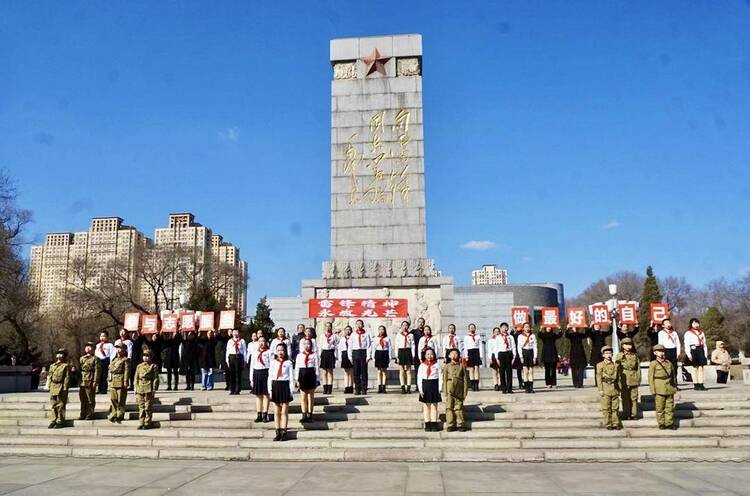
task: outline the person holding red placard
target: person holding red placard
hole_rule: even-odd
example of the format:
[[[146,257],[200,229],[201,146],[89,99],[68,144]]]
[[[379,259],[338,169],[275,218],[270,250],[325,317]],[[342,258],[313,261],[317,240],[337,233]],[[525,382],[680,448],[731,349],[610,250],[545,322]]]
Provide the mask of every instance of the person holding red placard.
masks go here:
[[[197,353],[198,361],[198,366],[201,371],[201,390],[213,390],[214,386],[213,374],[213,370],[216,366],[215,351],[217,342],[213,330],[208,330],[205,335],[198,336],[198,349]]]
[[[537,338],[532,332],[530,323],[524,323],[522,331],[518,338],[518,346],[517,353],[521,358],[523,367],[524,381],[524,385],[526,393],[534,393],[533,386],[534,377],[533,372],[533,368],[537,361]]]
[[[565,336],[569,341],[569,363],[571,368],[571,372],[573,387],[578,389],[583,388],[584,377],[587,361],[584,345],[584,339],[586,339],[586,330],[582,328],[575,328],[568,326],[565,332]]]
[[[684,335],[685,354],[688,362],[693,367],[693,377],[694,389],[700,391],[706,391],[704,384],[704,367],[707,363],[707,351],[706,338],[701,328],[700,321],[696,318],[691,318],[688,331]]]
[[[333,380],[333,371],[336,361],[336,353],[339,337],[333,333],[333,325],[330,321],[325,324],[325,330],[320,347],[320,367],[323,372],[323,394],[332,394]]]
[[[624,323],[619,326],[617,331],[617,335],[619,342],[629,337],[635,344],[635,337],[638,333],[640,329],[638,325]]]
[[[195,378],[197,371],[197,364],[198,344],[196,332],[191,330],[183,334],[184,338],[180,355],[180,366],[184,375],[185,373],[186,385],[185,390],[194,390]]]
[[[539,333],[538,338],[542,343],[542,351],[541,356],[545,371],[545,385],[550,389],[555,389],[557,386],[557,368],[558,354],[556,341],[562,337],[562,330],[550,327],[543,327]]]
[[[172,379],[174,379],[174,390],[178,390],[179,377],[180,355],[180,346],[182,338],[179,333],[164,333],[161,335],[162,341],[162,346],[161,350],[162,356],[162,364],[166,370],[167,380],[167,391],[172,390]]]
[[[469,373],[470,381],[470,389],[474,391],[479,391],[479,368],[482,364],[480,349],[481,340],[476,334],[476,325],[472,323],[468,325],[468,332],[464,340],[464,355]]]
[[[590,340],[591,345],[590,364],[596,370],[597,364],[603,360],[601,349],[607,344],[607,339],[612,333],[611,327],[603,330],[601,324],[593,324],[591,328],[587,332],[587,336]],[[597,379],[595,374],[595,385]]]

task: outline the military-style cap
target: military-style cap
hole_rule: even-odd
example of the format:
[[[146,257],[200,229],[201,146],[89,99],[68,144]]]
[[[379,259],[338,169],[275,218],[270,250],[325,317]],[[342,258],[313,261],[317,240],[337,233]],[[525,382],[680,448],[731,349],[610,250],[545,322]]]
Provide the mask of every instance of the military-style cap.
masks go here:
[[[153,355],[151,350],[149,349],[147,349],[142,352],[142,356],[151,356]]]
[[[96,345],[93,342],[89,341],[85,343],[85,347],[88,346],[94,347]]]
[[[60,355],[67,356],[67,351],[65,349],[61,348],[56,351],[56,355]]]
[[[633,340],[630,338],[624,338],[621,342],[621,344],[633,344]]]
[[[610,346],[603,346],[601,350],[602,353],[609,352],[607,351],[612,352],[613,350],[614,349]]]
[[[652,350],[655,351],[665,351],[665,347],[661,344],[656,344],[658,345],[653,346]]]

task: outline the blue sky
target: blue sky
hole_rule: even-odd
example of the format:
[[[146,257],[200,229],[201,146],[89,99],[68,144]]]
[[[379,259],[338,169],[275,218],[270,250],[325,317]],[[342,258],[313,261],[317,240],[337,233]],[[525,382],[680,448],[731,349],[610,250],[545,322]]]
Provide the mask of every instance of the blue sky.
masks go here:
[[[30,234],[40,240],[44,232],[85,230],[91,216],[118,215],[150,236],[171,211],[187,211],[237,245],[250,266],[250,305],[262,295],[298,295],[301,279],[316,278],[329,254],[329,181],[330,69],[328,53],[330,38],[400,33],[423,34],[428,254],[459,284],[469,284],[471,270],[484,262],[506,266],[511,282],[562,281],[571,296],[598,278],[619,270],[643,271],[651,263],[659,276],[681,275],[697,285],[718,277],[735,278],[750,267],[750,1],[533,1],[485,2],[41,2],[7,1],[0,4],[0,163],[17,178],[23,206],[35,211]]]

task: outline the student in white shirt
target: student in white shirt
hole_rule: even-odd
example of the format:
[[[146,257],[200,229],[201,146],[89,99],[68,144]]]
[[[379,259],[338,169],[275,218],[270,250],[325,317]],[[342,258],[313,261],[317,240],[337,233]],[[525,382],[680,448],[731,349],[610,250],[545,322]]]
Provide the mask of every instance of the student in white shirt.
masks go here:
[[[287,350],[288,356],[290,352],[292,344],[291,345],[291,340],[287,337],[285,329],[283,327],[279,327],[276,332],[276,337],[271,341],[270,349],[274,358],[276,357],[275,354],[278,344],[284,344]]]
[[[700,391],[706,391],[704,384],[704,367],[707,363],[707,353],[706,338],[701,328],[700,321],[696,318],[691,318],[688,331],[684,335],[684,345],[686,358],[693,368],[693,377],[694,389]]]
[[[411,392],[412,376],[412,367],[414,363],[413,351],[414,345],[413,340],[413,336],[409,331],[409,322],[403,321],[399,332],[396,336],[395,342],[396,354],[396,362],[399,367],[399,380],[402,394],[406,394]]]
[[[420,361],[424,361],[424,353],[427,348],[432,348],[438,357],[439,355],[439,339],[435,336],[433,336],[431,327],[428,325],[424,325],[424,335],[420,339],[418,345],[418,357]]]
[[[279,343],[274,351],[276,358],[272,360],[269,369],[268,383],[267,386],[269,391],[271,391],[271,400],[275,406],[274,422],[276,429],[276,435],[273,441],[287,441],[288,414],[288,408],[293,399],[293,392],[294,382],[292,362],[289,360],[288,355],[287,346],[283,343]]]
[[[500,381],[498,353],[498,342],[500,335],[500,327],[495,327],[492,331],[492,337],[488,340],[486,349],[490,362],[490,367],[493,371],[494,385],[494,391],[500,391]]]
[[[225,360],[229,367],[229,371],[230,395],[240,395],[242,380],[242,371],[247,350],[245,340],[241,338],[237,329],[232,329],[232,336],[227,343],[225,355]]]
[[[344,371],[344,379],[345,381],[344,394],[353,394],[353,366],[349,356],[349,349],[352,338],[352,327],[348,325],[344,327],[343,336],[339,338],[338,345],[338,350],[341,361],[341,366]]]
[[[270,350],[268,349],[265,338],[261,335],[256,342],[251,343],[248,347],[248,355],[250,372],[251,390],[252,394],[256,396],[256,408],[257,414],[255,422],[270,422],[268,413],[270,400],[268,385],[269,367],[273,358]]]
[[[472,322],[468,327],[468,332],[463,341],[464,343],[464,352],[470,379],[470,388],[474,391],[479,391],[479,368],[482,364],[480,349],[480,338],[476,334],[476,326]]]
[[[372,341],[370,335],[364,330],[364,322],[360,320],[355,321],[356,329],[349,344],[349,357],[353,366],[353,377],[355,394],[360,395],[366,395],[368,387],[368,364],[372,357]]]
[[[305,328],[303,339],[302,337],[299,342],[299,352],[301,352],[303,348],[302,342],[305,341],[309,342],[311,347],[311,351],[316,354],[318,353],[318,346],[316,338],[315,329],[312,327]]]
[[[301,349],[296,358],[295,371],[295,380],[297,388],[301,393],[302,423],[313,422],[313,411],[315,390],[319,382],[319,367],[317,355],[312,349],[311,340],[303,339],[300,342]]]
[[[512,383],[513,377],[513,364],[516,353],[516,349],[515,342],[512,336],[509,332],[509,325],[503,321],[500,326],[500,335],[495,345],[495,351],[498,363],[498,369],[500,377],[500,388],[504,394],[513,394],[513,389]]]
[[[323,394],[332,394],[333,380],[333,371],[336,361],[336,353],[338,342],[338,338],[333,332],[333,326],[331,322],[325,324],[325,330],[320,347],[320,367],[323,373]]]
[[[127,357],[132,361],[133,342],[130,338],[127,331],[125,329],[121,329],[119,333],[119,338],[114,342],[115,346],[118,344],[124,344],[127,348]]]
[[[101,371],[98,387],[98,394],[106,394],[108,390],[108,384],[107,380],[110,361],[116,356],[116,351],[114,346],[108,339],[108,333],[104,331],[100,333],[100,339],[95,348],[95,357],[100,361]]]
[[[664,347],[665,358],[672,363],[673,381],[675,385],[678,384],[678,359],[681,353],[681,347],[680,338],[677,332],[672,326],[671,320],[667,318],[662,321],[662,329],[658,331],[657,338],[657,344],[663,345]]]
[[[378,370],[378,393],[386,393],[387,370],[392,357],[392,350],[390,338],[387,335],[387,331],[385,326],[381,325],[378,328],[378,335],[374,341],[374,356],[375,366]]]
[[[441,368],[436,358],[437,356],[435,352],[432,348],[425,349],[425,357],[418,370],[417,377],[417,385],[419,392],[419,401],[423,403],[423,416],[425,425],[424,428],[425,432],[435,432],[440,430],[438,419],[438,405],[442,400],[441,394],[442,386],[442,379]]]
[[[449,324],[448,329],[448,334],[443,337],[442,344],[442,348],[444,352],[445,364],[449,363],[450,359],[448,355],[451,349],[457,349],[459,352],[459,356],[463,356],[463,345],[462,341],[456,334],[456,326],[453,324]]]
[[[533,376],[533,368],[537,360],[537,341],[536,337],[531,330],[530,324],[528,322],[523,325],[521,334],[518,337],[517,353],[521,358],[523,367],[524,381],[524,386],[527,393],[534,393],[533,386],[534,377]]]

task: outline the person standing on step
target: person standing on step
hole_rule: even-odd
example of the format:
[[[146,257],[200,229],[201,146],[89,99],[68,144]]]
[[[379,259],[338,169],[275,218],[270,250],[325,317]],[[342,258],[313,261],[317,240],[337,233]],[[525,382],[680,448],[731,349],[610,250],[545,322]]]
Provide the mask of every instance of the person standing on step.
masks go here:
[[[463,356],[463,345],[462,341],[456,334],[456,326],[453,324],[448,324],[448,334],[443,337],[442,344],[442,348],[444,351],[444,362],[447,364],[450,360],[448,353],[451,349],[455,349],[459,350],[460,356]]]
[[[180,352],[181,335],[178,333],[161,333],[162,345],[162,363],[166,371],[167,381],[167,391],[173,390],[172,385],[174,381],[174,390],[178,390],[179,376]]]
[[[245,340],[241,338],[237,329],[233,329],[231,339],[227,342],[226,355],[225,359],[229,366],[230,395],[239,395],[241,390],[243,365],[245,362],[245,357],[247,352]]]
[[[623,413],[622,420],[634,420],[638,418],[638,391],[641,381],[640,361],[636,353],[632,339],[626,337],[621,343],[622,347],[622,351],[617,354],[615,361],[620,367],[620,385]]]
[[[486,355],[489,357],[490,367],[493,373],[494,383],[494,391],[500,391],[500,381],[499,364],[497,347],[500,334],[500,327],[495,327],[492,331],[492,337],[487,341],[486,348]]]
[[[463,409],[463,403],[468,393],[469,376],[465,366],[461,362],[461,356],[457,348],[448,349],[448,354],[449,360],[443,369],[442,376],[443,385],[442,390],[445,396],[446,416],[446,427],[448,432],[452,432],[458,429],[462,432],[466,431],[466,428]]]
[[[525,384],[523,370],[522,358],[516,351],[512,365],[512,366],[516,371],[516,375],[519,389],[525,389]],[[514,348],[517,352],[518,346],[518,340],[520,335],[520,331],[516,329],[511,329],[510,333],[514,340]]]
[[[80,372],[79,396],[80,402],[80,411],[79,420],[92,420],[94,416],[96,401],[96,390],[101,374],[101,363],[93,354],[94,344],[91,342],[87,342],[84,348],[84,354],[79,358]]]
[[[439,339],[435,336],[433,336],[432,330],[430,326],[426,325],[424,328],[424,334],[418,343],[419,357],[418,357],[420,361],[424,360],[424,353],[427,348],[432,348],[435,352],[438,357],[440,355],[439,350]]]
[[[155,392],[158,388],[159,382],[159,372],[156,366],[152,362],[152,354],[150,350],[146,350],[143,354],[143,362],[137,366],[135,376],[135,392],[139,415],[139,430],[148,429],[152,428],[153,403]]]
[[[297,355],[301,352],[301,347],[300,343],[305,337],[305,325],[301,323],[297,325],[295,334],[291,337],[291,349],[290,358],[293,364],[295,364]]]
[[[182,348],[180,356],[180,365],[185,375],[186,383],[185,390],[194,390],[195,378],[197,371],[197,360],[198,348],[197,333],[193,330],[183,333],[184,337],[182,344]]]
[[[584,344],[586,337],[586,333],[585,329],[579,329],[568,326],[566,329],[565,335],[569,342],[569,362],[571,369],[571,376],[574,388],[578,389],[583,388],[584,380],[584,375],[587,364],[587,359]]]
[[[125,410],[127,395],[127,384],[130,373],[130,361],[127,357],[127,347],[123,344],[119,344],[115,346],[117,354],[110,364],[108,374],[108,378],[110,393],[110,409],[109,418],[110,422],[121,423],[125,416]]]
[[[537,356],[538,350],[536,337],[531,330],[530,324],[528,322],[523,325],[521,334],[518,337],[518,346],[517,353],[521,358],[523,368],[524,380],[524,388],[527,393],[534,393],[533,387],[534,375],[534,366],[537,362]]]
[[[311,351],[317,355],[318,353],[318,346],[316,333],[314,327],[307,327],[304,332],[304,336],[300,342],[299,346],[301,347],[299,349],[301,353],[303,349],[303,342],[308,341],[311,347]]]
[[[437,355],[432,348],[425,349],[425,357],[417,372],[417,384],[419,392],[419,401],[423,403],[423,416],[425,424],[424,428],[425,432],[436,432],[440,430],[438,419],[438,404],[442,401],[441,392],[443,386],[442,382],[443,380],[440,365],[437,360]]]
[[[216,366],[216,347],[217,341],[213,330],[208,330],[204,337],[202,334],[198,339],[198,366],[201,371],[201,390],[213,390],[214,386],[213,370]]]
[[[413,352],[415,372],[418,371],[421,359],[420,358],[420,354],[418,346],[421,339],[424,335],[425,319],[421,317],[417,319],[417,327],[411,331],[412,339],[414,344],[414,348]]]
[[[604,346],[601,351],[603,360],[597,364],[596,370],[597,380],[597,385],[600,397],[600,406],[603,418],[603,426],[608,430],[620,430],[621,426],[618,415],[619,411],[620,381],[620,366],[612,360],[612,354],[613,350],[611,346]]]
[[[127,355],[132,364],[132,352],[133,342],[130,338],[128,332],[124,329],[120,329],[118,339],[114,342],[115,346],[118,344],[122,344],[126,345],[127,349]]]
[[[360,395],[366,395],[368,387],[368,364],[372,357],[372,341],[370,335],[364,330],[364,322],[358,319],[355,323],[356,329],[349,345],[349,358],[353,366],[353,378],[355,394]]]
[[[677,390],[676,385],[673,381],[673,377],[672,364],[665,358],[665,349],[663,345],[657,344],[653,349],[655,359],[649,364],[649,383],[650,391],[654,398],[655,404],[656,418],[659,429],[677,429],[673,419],[674,413],[674,398]]]
[[[717,382],[719,384],[727,384],[730,369],[732,362],[731,356],[726,349],[723,341],[716,341],[715,345],[716,347],[712,352],[710,359],[712,364],[716,366]]]
[[[226,360],[226,346],[232,335],[232,330],[230,329],[225,332],[217,331],[217,335],[216,360],[219,365],[219,367],[223,374],[225,381],[225,391],[230,391],[230,384],[228,379],[229,373],[229,367],[225,360]]]
[[[51,405],[50,416],[51,421],[47,428],[60,428],[64,427],[65,419],[65,413],[70,383],[70,374],[69,365],[67,362],[67,353],[65,349],[59,349],[56,353],[56,361],[50,365],[48,372],[47,380],[49,385],[50,405]]]
[[[271,352],[267,346],[266,339],[262,335],[258,337],[257,342],[251,345],[252,350],[248,350],[251,387],[252,394],[256,396],[256,407],[257,415],[255,420],[256,424],[262,422],[266,423],[270,421],[268,413],[270,400],[270,391],[268,387],[269,368],[273,358]]]
[[[545,371],[545,385],[550,389],[555,389],[557,386],[557,365],[558,359],[557,340],[561,338],[562,334],[562,330],[556,328],[546,327],[541,329],[538,337],[542,342],[542,351],[541,356]]]
[[[495,347],[495,351],[497,355],[498,368],[500,379],[500,388],[503,394],[513,394],[512,382],[513,378],[512,369],[516,354],[516,348],[514,339],[509,333],[509,325],[503,321],[500,326],[500,334]]]
[[[132,347],[132,351],[130,356],[133,367],[131,369],[131,375],[129,381],[129,390],[134,390],[134,385],[135,367],[142,362],[142,358],[145,344],[145,337],[137,331],[132,331],[130,334],[130,339],[133,344]],[[152,357],[152,363],[154,363],[153,356]]]
[[[636,336],[640,330],[638,325],[625,324],[621,324],[617,332],[617,337],[620,342],[626,338],[630,338],[633,342],[634,346],[634,350],[636,349],[635,344]]]
[[[333,382],[333,371],[335,367],[336,359],[336,354],[338,343],[338,336],[333,333],[333,323],[327,322],[325,326],[325,330],[320,347],[320,367],[323,372],[323,394],[332,394]]]
[[[659,331],[657,344],[663,345],[666,359],[670,361],[672,365],[672,370],[674,375],[673,379],[674,385],[678,384],[677,372],[678,370],[678,359],[681,353],[681,345],[680,338],[676,331],[674,330],[670,319],[665,319],[662,323],[662,330]]]
[[[601,350],[607,343],[607,339],[612,333],[611,328],[603,329],[600,324],[594,324],[587,332],[587,337],[589,337],[591,345],[590,364],[595,370],[598,363],[602,361],[602,355]],[[596,380],[596,373],[595,375],[595,382]]]
[[[392,348],[390,339],[387,335],[387,331],[385,326],[381,325],[378,328],[378,335],[374,341],[374,356],[375,366],[378,371],[378,393],[382,394],[386,393],[387,376],[387,372],[392,356]]]
[[[353,365],[350,356],[350,349],[352,338],[352,328],[348,324],[344,329],[343,334],[338,343],[338,351],[341,362],[341,367],[344,372],[344,394],[353,394]]]
[[[659,338],[660,328],[663,324],[663,320],[661,325],[653,322],[651,319],[649,322],[649,326],[647,329],[647,334],[649,338],[650,342],[651,350],[657,344],[659,343]],[[655,359],[654,358],[653,351],[651,353],[651,360]]]
[[[472,323],[468,325],[468,332],[464,340],[464,346],[466,363],[470,378],[470,388],[474,391],[479,391],[479,368],[482,364],[480,348],[481,340],[476,334],[476,325]]]
[[[299,343],[301,347],[300,353],[296,356],[295,373],[296,388],[301,392],[301,400],[302,414],[301,423],[313,422],[314,397],[316,388],[319,383],[319,367],[317,355],[312,348],[311,340],[302,339]]]
[[[294,375],[292,364],[287,355],[287,345],[279,342],[274,351],[275,358],[271,362],[269,369],[269,373],[267,387],[271,394],[271,400],[275,406],[274,422],[276,430],[276,434],[274,441],[287,441],[288,415],[288,408],[293,399]]]
[[[397,355],[396,362],[399,367],[399,380],[402,394],[406,394],[411,393],[412,375],[412,368],[414,361],[414,357],[413,352],[414,348],[413,337],[409,330],[409,323],[403,320],[400,331],[396,336],[396,343]]]
[[[109,341],[107,332],[102,331],[100,334],[99,342],[95,349],[95,356],[100,361],[101,371],[102,371],[98,387],[98,394],[107,394],[107,384],[108,370],[110,362],[117,355],[115,348]]]
[[[292,348],[292,344],[289,338],[287,337],[285,329],[283,327],[279,327],[276,332],[276,336],[271,342],[270,349],[274,358],[276,358],[275,354],[277,348],[279,344],[284,344],[289,353]]]
[[[693,371],[692,375],[693,377],[694,389],[700,391],[706,391],[704,383],[704,368],[707,364],[707,358],[708,354],[705,335],[701,328],[700,321],[696,318],[691,318],[689,324],[689,329],[684,335],[685,354],[687,361],[692,367]]]

